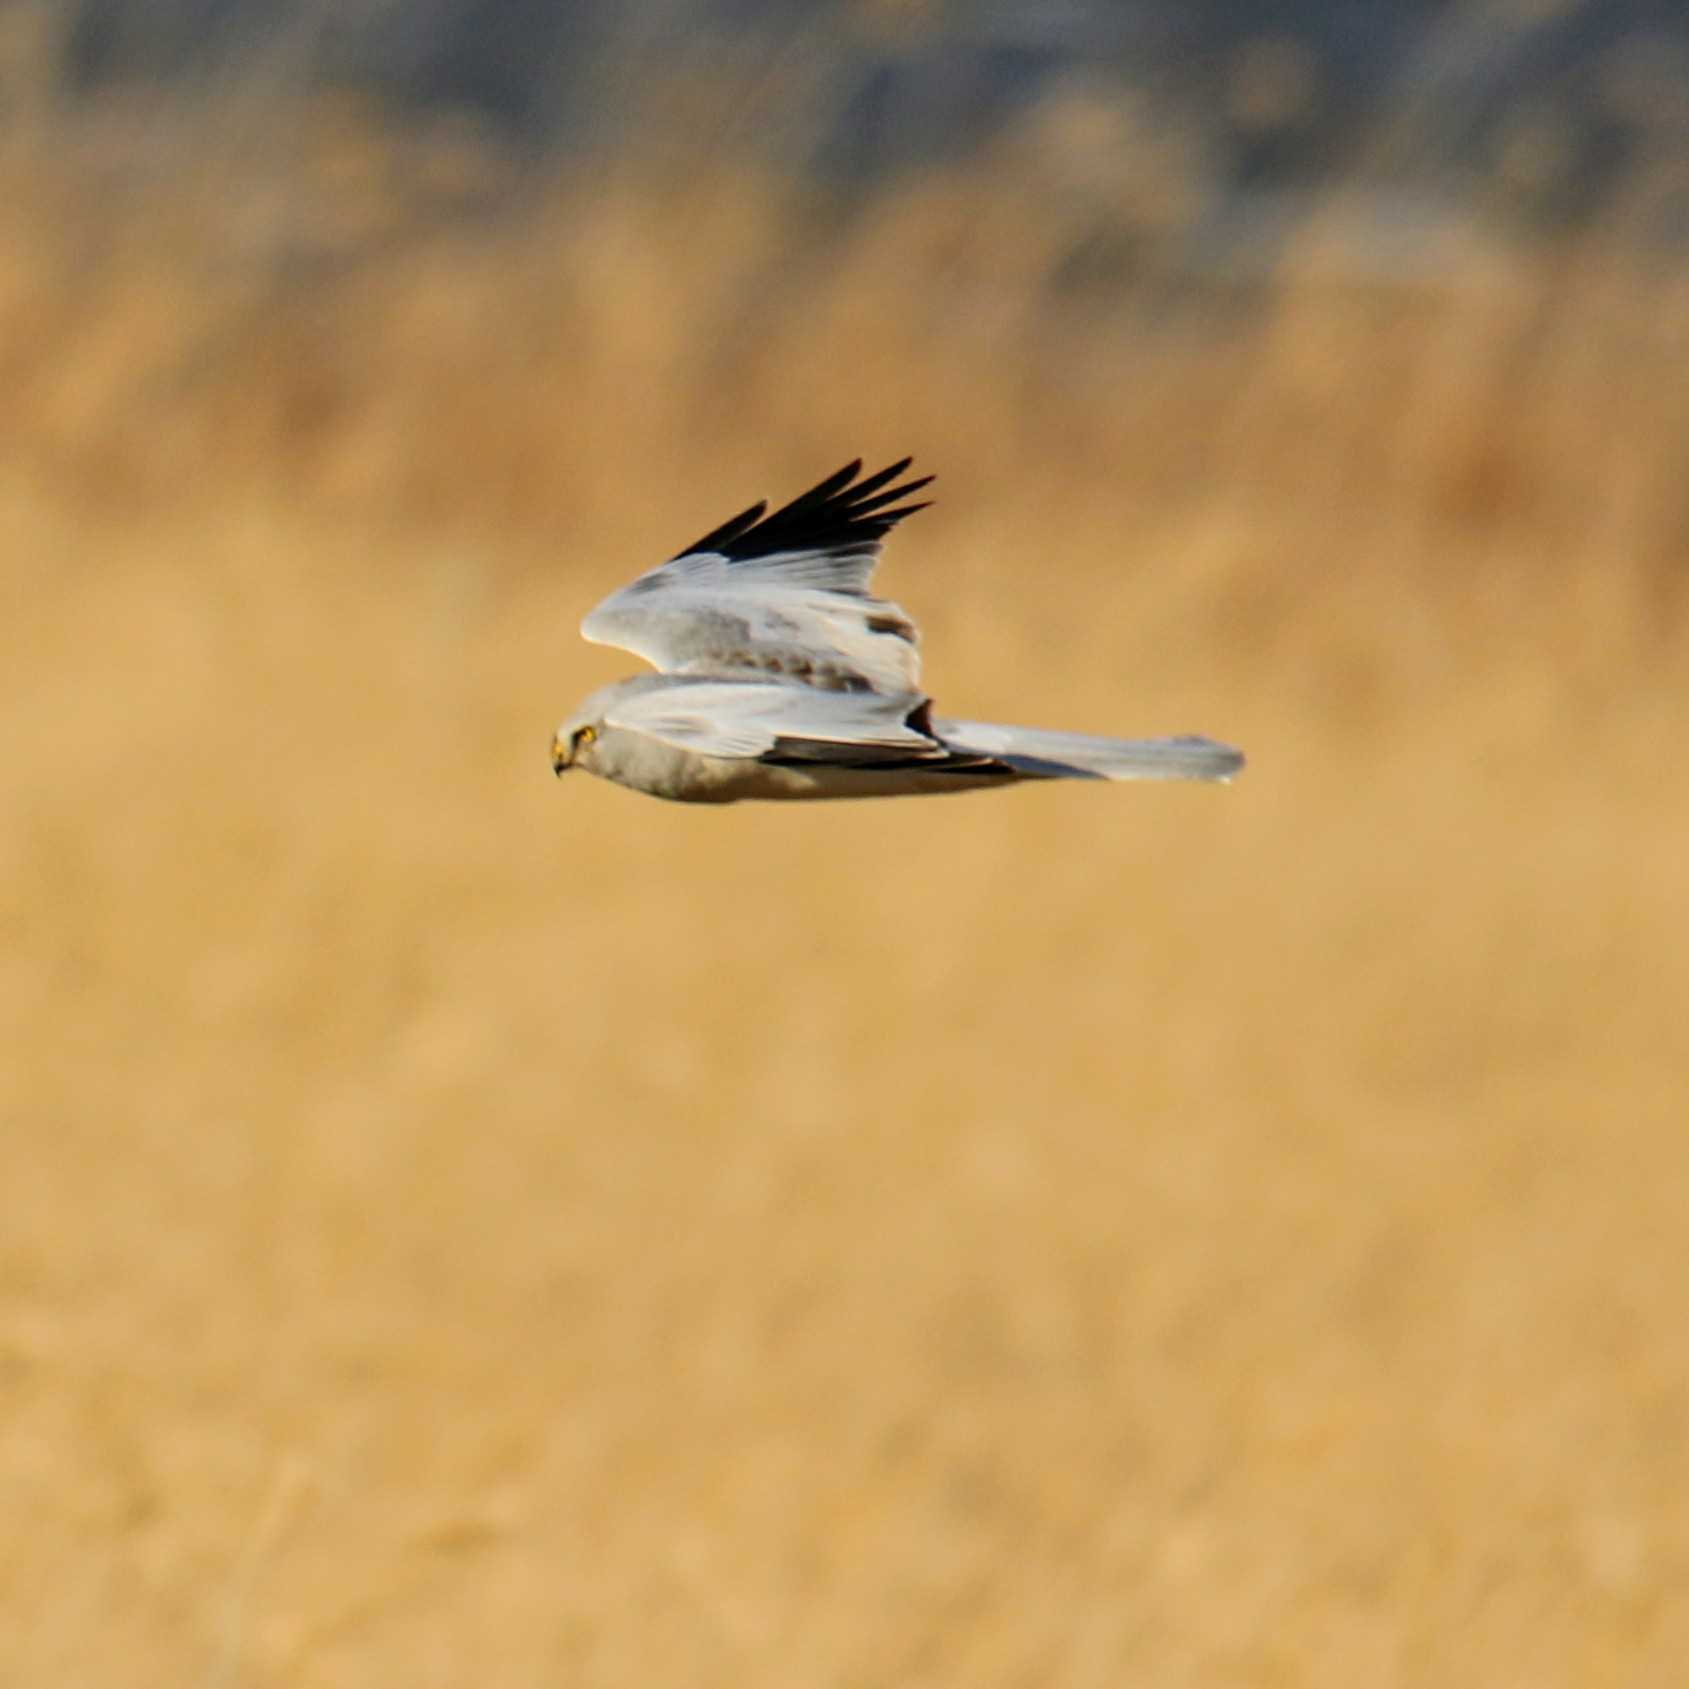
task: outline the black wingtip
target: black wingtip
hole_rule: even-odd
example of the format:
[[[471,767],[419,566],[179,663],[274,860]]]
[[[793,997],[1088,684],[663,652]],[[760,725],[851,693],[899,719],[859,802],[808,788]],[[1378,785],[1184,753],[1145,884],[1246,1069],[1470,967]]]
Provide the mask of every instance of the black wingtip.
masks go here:
[[[767,500],[762,500],[744,510],[684,549],[678,556],[701,552],[718,551],[754,527],[763,517],[767,509]]]
[[[791,551],[814,551],[878,541],[901,519],[929,506],[930,502],[902,503],[935,479],[930,475],[897,484],[913,462],[912,455],[859,480],[864,460],[856,458],[771,514],[763,500],[710,532],[677,555],[711,551],[736,562]]]

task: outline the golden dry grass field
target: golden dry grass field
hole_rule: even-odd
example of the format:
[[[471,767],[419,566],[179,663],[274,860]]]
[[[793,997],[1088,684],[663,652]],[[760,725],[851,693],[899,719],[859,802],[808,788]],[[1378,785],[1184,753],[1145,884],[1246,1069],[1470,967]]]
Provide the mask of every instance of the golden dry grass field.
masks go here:
[[[1680,1685],[1689,1659],[1689,794],[1683,763],[1689,302],[1680,270],[1624,262],[1599,241],[1515,252],[1480,241],[1441,287],[1402,294],[1345,279],[1313,243],[1271,302],[1239,320],[1110,327],[1032,301],[1046,257],[1038,211],[1001,184],[920,188],[887,204],[821,260],[786,258],[772,191],[732,184],[669,204],[633,185],[531,206],[507,224],[396,239],[380,261],[341,263],[340,223],[301,277],[258,247],[303,204],[382,235],[385,169],[354,148],[310,161],[334,193],[277,207],[255,188],[236,215],[210,172],[147,200],[122,195],[63,151],[8,155],[0,211],[0,1681],[26,1686]],[[908,525],[880,577],[927,629],[928,678],[958,712],[1126,732],[1202,730],[1251,753],[1232,790],[1035,788],[991,797],[715,813],[658,805],[546,765],[552,725],[591,686],[631,665],[575,638],[603,592],[758,494],[790,491],[849,457],[916,451],[942,502]]]

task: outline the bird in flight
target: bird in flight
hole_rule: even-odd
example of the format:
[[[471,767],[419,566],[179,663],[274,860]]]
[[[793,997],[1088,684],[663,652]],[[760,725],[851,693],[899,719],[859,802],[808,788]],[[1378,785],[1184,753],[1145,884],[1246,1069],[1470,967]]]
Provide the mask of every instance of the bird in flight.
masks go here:
[[[659,671],[612,683],[592,694],[556,732],[551,753],[556,774],[579,768],[640,792],[676,801],[726,803],[746,799],[814,799],[942,793],[1050,779],[1229,781],[1243,766],[1242,753],[1206,738],[1119,739],[937,717],[920,681],[917,628],[901,608],[868,592],[886,533],[926,503],[910,501],[933,477],[902,480],[911,458],[865,477],[858,459],[770,515],[760,501],[604,600],[581,623],[584,639],[636,653]]]

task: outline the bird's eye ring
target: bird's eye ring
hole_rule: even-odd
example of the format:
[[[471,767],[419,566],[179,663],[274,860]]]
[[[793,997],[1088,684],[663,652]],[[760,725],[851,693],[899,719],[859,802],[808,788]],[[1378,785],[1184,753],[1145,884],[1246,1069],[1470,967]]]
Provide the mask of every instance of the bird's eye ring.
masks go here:
[[[577,729],[573,736],[573,748],[577,751],[594,742],[597,737],[597,730],[593,727],[589,725]]]

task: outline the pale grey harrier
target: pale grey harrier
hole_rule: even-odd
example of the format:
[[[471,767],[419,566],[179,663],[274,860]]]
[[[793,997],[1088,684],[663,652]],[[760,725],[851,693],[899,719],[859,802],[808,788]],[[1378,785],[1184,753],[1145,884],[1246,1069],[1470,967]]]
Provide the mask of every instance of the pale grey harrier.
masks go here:
[[[901,608],[867,591],[883,538],[900,519],[926,506],[905,501],[932,477],[895,484],[912,460],[908,459],[861,480],[859,459],[769,516],[761,501],[603,601],[581,624],[586,640],[633,651],[660,672],[616,682],[592,694],[559,729],[552,745],[556,773],[577,767],[647,794],[680,801],[723,803],[745,798],[804,799],[935,793],[1045,779],[1230,779],[1244,764],[1238,751],[1201,737],[1129,740],[937,718],[920,684],[916,628]]]

